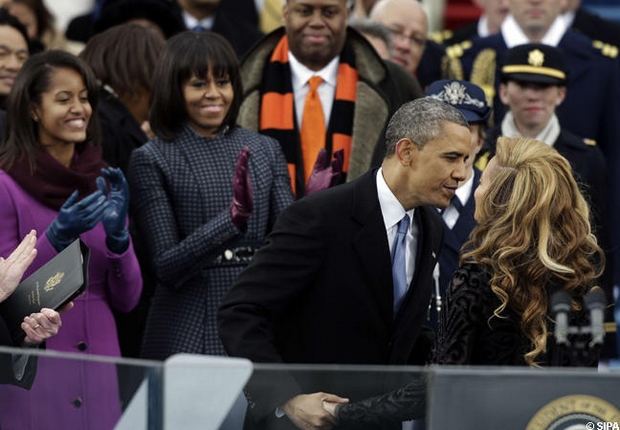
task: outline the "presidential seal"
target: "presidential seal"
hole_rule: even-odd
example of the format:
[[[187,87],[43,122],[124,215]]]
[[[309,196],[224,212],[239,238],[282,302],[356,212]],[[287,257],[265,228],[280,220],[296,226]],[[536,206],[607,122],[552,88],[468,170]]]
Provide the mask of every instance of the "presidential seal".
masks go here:
[[[620,411],[608,402],[600,398],[588,395],[569,395],[557,399],[547,404],[534,415],[527,425],[526,430],[589,430],[601,428],[606,428],[604,424],[613,423],[620,423]]]
[[[46,282],[44,289],[47,292],[51,291],[61,282],[65,275],[65,273],[63,272],[57,272],[54,276],[50,277]]]

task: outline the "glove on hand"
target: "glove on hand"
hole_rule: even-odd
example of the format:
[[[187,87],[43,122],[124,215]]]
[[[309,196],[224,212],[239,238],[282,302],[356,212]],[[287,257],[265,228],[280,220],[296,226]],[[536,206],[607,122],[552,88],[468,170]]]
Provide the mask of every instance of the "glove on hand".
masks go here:
[[[101,220],[108,205],[105,195],[99,190],[92,193],[80,201],[76,203],[78,196],[78,192],[76,189],[61,207],[58,215],[51,223],[46,232],[48,239],[57,252],[61,251],[80,235],[80,234],[90,230]]]
[[[231,220],[238,228],[243,229],[246,227],[246,222],[253,210],[253,197],[248,168],[248,162],[250,155],[249,148],[245,146],[239,154],[233,177],[233,198],[230,210]]]
[[[110,184],[110,191],[108,199],[108,206],[103,215],[102,221],[106,234],[106,244],[109,250],[117,254],[123,254],[129,245],[129,234],[126,223],[129,203],[129,188],[126,180],[121,170],[117,168],[102,169],[103,176],[107,179]],[[96,181],[98,189],[106,196],[108,193],[107,186],[103,177],[98,177]]]
[[[341,149],[333,153],[333,158],[330,165],[324,168],[327,156],[326,150],[322,148],[319,153],[312,172],[309,178],[306,188],[306,195],[310,195],[316,192],[333,186],[339,184],[344,162],[344,150]]]

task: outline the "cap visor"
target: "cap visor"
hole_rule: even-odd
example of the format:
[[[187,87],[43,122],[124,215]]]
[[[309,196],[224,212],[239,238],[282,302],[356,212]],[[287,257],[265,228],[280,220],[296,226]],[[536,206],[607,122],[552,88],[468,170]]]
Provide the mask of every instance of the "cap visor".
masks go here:
[[[503,77],[504,79],[525,82],[554,85],[565,85],[565,80],[546,75],[527,73],[515,73],[511,74],[504,74]]]

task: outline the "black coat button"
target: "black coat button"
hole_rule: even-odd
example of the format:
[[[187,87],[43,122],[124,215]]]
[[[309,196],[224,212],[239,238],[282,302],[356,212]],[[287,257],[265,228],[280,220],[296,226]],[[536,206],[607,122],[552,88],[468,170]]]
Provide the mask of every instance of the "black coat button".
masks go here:
[[[85,342],[81,341],[82,342],[79,342],[77,346],[80,351],[85,351],[87,348],[87,344]]]
[[[81,407],[83,402],[81,398],[78,397],[72,402],[73,404],[76,408],[80,408]]]

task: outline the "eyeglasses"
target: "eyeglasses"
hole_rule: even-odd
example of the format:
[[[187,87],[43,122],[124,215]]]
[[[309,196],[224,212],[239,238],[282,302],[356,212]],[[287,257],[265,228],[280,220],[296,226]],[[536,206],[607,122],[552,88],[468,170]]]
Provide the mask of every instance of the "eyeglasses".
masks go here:
[[[401,41],[407,40],[413,44],[421,48],[425,46],[427,42],[425,38],[418,37],[414,35],[407,35],[403,30],[388,28],[389,31],[394,39]]]

